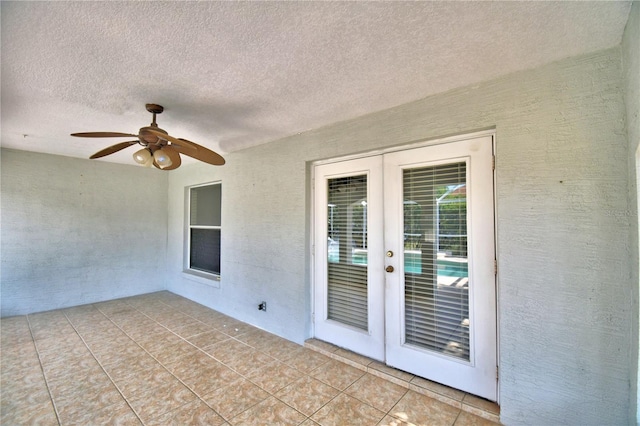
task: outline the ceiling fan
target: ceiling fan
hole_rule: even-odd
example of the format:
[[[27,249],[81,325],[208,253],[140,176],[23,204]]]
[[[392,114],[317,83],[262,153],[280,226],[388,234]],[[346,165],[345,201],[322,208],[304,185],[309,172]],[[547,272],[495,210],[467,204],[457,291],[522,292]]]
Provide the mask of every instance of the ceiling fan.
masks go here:
[[[140,144],[143,148],[133,154],[134,161],[146,167],[154,166],[159,169],[166,170],[172,170],[178,168],[181,164],[180,153],[212,165],[224,165],[225,161],[222,156],[202,146],[184,139],[172,137],[164,130],[158,127],[156,123],[156,115],[162,113],[164,109],[162,106],[154,104],[146,104],[146,110],[153,114],[153,122],[148,126],[140,128],[138,135],[134,134],[111,132],[98,132],[72,133],[71,136],[97,138],[124,137],[137,137],[137,140],[117,143],[93,154],[89,159],[95,159],[109,155],[136,144]]]

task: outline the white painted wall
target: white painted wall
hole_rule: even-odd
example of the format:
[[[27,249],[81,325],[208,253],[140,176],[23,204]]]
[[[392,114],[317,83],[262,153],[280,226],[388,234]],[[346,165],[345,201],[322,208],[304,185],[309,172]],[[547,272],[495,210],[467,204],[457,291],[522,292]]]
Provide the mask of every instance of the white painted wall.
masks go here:
[[[633,305],[632,338],[631,346],[633,365],[633,372],[632,377],[637,377],[638,381],[632,381],[631,404],[632,411],[630,417],[640,424],[640,413],[638,409],[640,398],[638,391],[640,387],[639,362],[640,345],[639,338],[640,329],[639,324],[639,292],[640,288],[638,250],[639,239],[638,194],[638,184],[640,177],[637,173],[640,168],[640,108],[640,2],[636,1],[632,5],[629,19],[625,29],[622,45],[622,58],[624,70],[624,84],[626,112],[626,127],[628,139],[629,183],[629,209],[626,214],[630,219],[631,232],[629,234],[632,249],[631,264],[631,288]]]
[[[619,213],[628,211],[628,147],[624,123],[625,112],[620,48],[568,60],[443,94],[226,156],[229,163],[220,169],[201,165],[185,166],[169,175],[169,289],[300,343],[310,336],[311,293],[309,241],[310,199],[309,162],[496,126],[497,138],[497,178],[501,418],[507,424],[628,424],[630,409],[632,290],[629,280],[631,269],[630,217]],[[184,213],[184,186],[220,179],[223,185],[222,278],[219,288],[206,287],[182,277]],[[257,302],[267,300],[269,309],[266,313],[257,311]]]
[[[43,311],[161,290],[165,288],[164,272],[165,268],[167,231],[167,173],[139,167],[20,151],[1,149],[1,229],[0,233],[1,275],[1,315],[6,316]]]

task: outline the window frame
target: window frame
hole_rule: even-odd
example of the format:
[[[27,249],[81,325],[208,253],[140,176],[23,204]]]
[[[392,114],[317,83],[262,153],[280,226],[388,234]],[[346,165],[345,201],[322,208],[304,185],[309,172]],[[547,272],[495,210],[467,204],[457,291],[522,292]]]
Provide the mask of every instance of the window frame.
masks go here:
[[[191,268],[191,229],[207,229],[218,230],[222,235],[222,181],[218,180],[185,187],[185,224],[184,253],[183,276],[190,280],[215,287],[219,287],[219,283],[221,279],[221,270],[218,274],[197,269]],[[192,189],[217,185],[220,187],[220,225],[191,225],[191,199]],[[220,248],[220,257],[222,257],[222,251]]]

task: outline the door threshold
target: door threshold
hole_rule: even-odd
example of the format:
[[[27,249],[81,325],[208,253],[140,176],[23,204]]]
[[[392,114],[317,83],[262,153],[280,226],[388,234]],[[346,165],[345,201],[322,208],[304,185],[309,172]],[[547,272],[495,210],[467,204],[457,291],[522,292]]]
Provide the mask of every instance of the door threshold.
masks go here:
[[[388,366],[380,362],[320,340],[313,338],[305,341],[304,346],[309,349],[319,352],[331,358],[349,365],[353,367],[442,402],[462,410],[494,422],[499,423],[500,419],[500,408],[498,404],[464,392],[414,375]]]

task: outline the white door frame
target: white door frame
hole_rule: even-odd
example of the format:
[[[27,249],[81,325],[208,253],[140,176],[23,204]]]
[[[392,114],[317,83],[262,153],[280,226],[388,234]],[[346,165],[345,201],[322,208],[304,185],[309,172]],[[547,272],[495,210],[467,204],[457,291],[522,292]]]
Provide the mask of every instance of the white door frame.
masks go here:
[[[493,184],[494,198],[493,206],[494,216],[494,236],[496,255],[497,260],[498,243],[497,238],[498,228],[496,198],[495,156],[496,152],[496,134],[495,129],[482,131],[436,139],[430,139],[409,143],[404,145],[374,150],[364,153],[328,158],[310,163],[311,169],[311,189],[309,193],[310,199],[311,213],[309,218],[310,222],[310,237],[309,249],[311,256],[310,282],[312,287],[310,312],[311,316],[311,335],[316,337],[316,320],[319,314],[315,308],[316,290],[318,286],[316,282],[317,253],[323,253],[316,251],[323,249],[315,246],[317,211],[315,196],[315,166],[324,164],[337,163],[342,161],[376,156],[382,154],[453,142],[485,136],[491,136],[493,140],[494,164],[494,180]],[[496,290],[495,304],[496,312],[496,363],[500,364],[500,353],[499,349],[500,333],[498,288],[499,284],[499,275],[496,270],[495,286]],[[497,402],[500,403],[500,381],[497,379]]]

